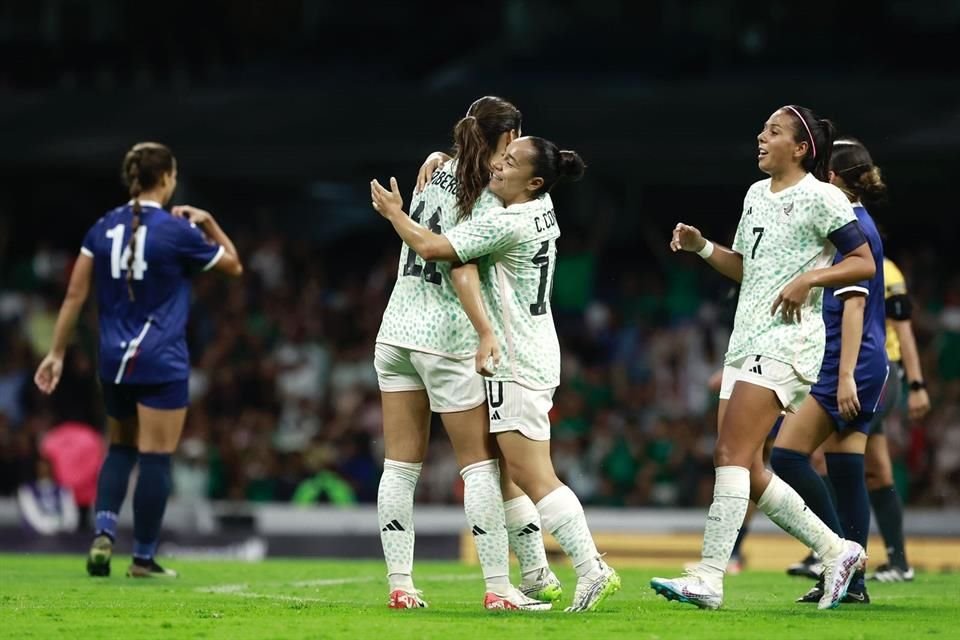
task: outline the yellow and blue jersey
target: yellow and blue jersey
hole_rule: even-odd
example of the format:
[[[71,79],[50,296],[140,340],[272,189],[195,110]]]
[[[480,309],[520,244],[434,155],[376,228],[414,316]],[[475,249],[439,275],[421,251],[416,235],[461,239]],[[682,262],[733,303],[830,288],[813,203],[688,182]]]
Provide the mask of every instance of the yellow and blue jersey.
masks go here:
[[[910,318],[911,308],[906,283],[903,274],[894,262],[888,258],[884,258],[883,268],[885,289],[885,299],[887,315],[886,330],[886,350],[888,359],[892,362],[897,362],[902,359],[900,341],[892,322],[899,320],[905,320]]]
[[[94,278],[98,305],[100,337],[100,376],[106,382],[116,384],[156,384],[188,379],[189,359],[186,341],[186,326],[191,296],[190,275],[212,267],[223,254],[223,247],[208,243],[199,229],[185,219],[174,217],[155,202],[141,201],[142,210],[132,257],[129,247],[133,215],[130,203],[112,210],[97,221],[86,234],[81,252],[94,260]],[[130,299],[127,276],[128,266],[132,273],[130,280],[134,296]]]

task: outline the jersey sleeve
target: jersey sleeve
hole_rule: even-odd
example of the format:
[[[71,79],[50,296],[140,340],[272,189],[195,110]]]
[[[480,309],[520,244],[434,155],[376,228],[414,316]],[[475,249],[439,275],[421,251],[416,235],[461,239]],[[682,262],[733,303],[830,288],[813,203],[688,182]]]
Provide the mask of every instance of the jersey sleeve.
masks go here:
[[[752,194],[756,188],[756,185],[752,185],[745,196],[740,219],[737,226],[732,244],[730,249],[743,256],[747,251],[747,243],[744,230],[745,224],[745,219],[751,206],[750,203]]]
[[[907,293],[905,278],[897,266],[889,259],[884,258],[884,273],[885,297],[889,298],[895,295],[906,295]]]
[[[912,315],[912,304],[907,292],[905,278],[897,266],[891,260],[884,258],[884,267],[885,309],[887,318],[893,320],[909,320]]]
[[[810,208],[814,218],[813,222],[817,229],[819,235],[823,238],[831,240],[841,254],[845,255],[866,241],[866,237],[859,225],[851,204],[841,190],[831,185],[824,184],[818,206]]]
[[[86,233],[80,249],[80,253],[90,258],[94,258],[95,249],[99,231],[102,226],[102,219],[97,221]]]
[[[198,268],[203,271],[211,269],[223,255],[225,251],[221,245],[208,242],[198,227],[192,223],[184,221],[177,221],[176,228],[178,232],[176,242],[177,250],[182,260],[192,269]]]
[[[522,218],[518,216],[509,214],[502,208],[496,208],[475,219],[470,220],[460,224],[445,234],[461,262],[465,263],[480,257],[500,252],[514,243],[517,236]]]

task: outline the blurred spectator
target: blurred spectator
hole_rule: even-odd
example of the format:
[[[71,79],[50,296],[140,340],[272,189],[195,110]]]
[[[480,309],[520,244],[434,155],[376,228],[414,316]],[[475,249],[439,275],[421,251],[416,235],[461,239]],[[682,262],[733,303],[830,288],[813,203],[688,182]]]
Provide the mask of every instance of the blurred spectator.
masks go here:
[[[17,493],[18,506],[25,525],[34,532],[43,535],[51,535],[74,532],[78,529],[79,520],[77,504],[72,491],[54,480],[49,462],[43,458],[37,460],[35,479],[20,486]]]

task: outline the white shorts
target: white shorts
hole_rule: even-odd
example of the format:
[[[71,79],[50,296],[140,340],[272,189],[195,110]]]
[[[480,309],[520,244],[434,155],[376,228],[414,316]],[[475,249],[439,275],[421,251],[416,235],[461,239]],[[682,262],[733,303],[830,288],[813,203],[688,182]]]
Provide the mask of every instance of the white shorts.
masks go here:
[[[545,441],[550,440],[551,427],[549,413],[553,405],[554,388],[542,390],[533,390],[514,382],[487,380],[487,401],[490,419],[490,433],[500,433],[510,431],[518,431],[530,440]]]
[[[811,384],[803,380],[789,364],[763,356],[748,356],[736,362],[724,366],[719,397],[722,401],[730,398],[736,381],[742,381],[773,390],[784,410],[792,413],[796,412],[800,405],[810,392]]]
[[[483,378],[475,372],[473,355],[462,359],[456,359],[377,342],[375,349],[375,365],[380,391],[387,392],[425,390],[428,396],[431,410],[437,413],[450,413],[474,409],[485,402],[485,392]]]

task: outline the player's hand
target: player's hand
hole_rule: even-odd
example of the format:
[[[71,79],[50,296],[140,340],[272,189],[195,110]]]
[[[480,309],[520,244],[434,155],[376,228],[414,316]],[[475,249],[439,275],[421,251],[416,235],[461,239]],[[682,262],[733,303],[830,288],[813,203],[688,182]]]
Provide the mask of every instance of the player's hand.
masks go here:
[[[779,307],[784,322],[788,324],[801,322],[801,308],[806,303],[811,287],[806,274],[801,274],[785,286],[778,296],[771,309],[771,315],[775,314]]]
[[[681,250],[691,252],[696,252],[701,250],[705,246],[706,241],[699,230],[695,227],[682,223],[678,223],[674,228],[670,245],[671,251],[676,252]]]
[[[213,220],[213,216],[210,212],[190,205],[179,205],[173,207],[171,210],[172,215],[179,218],[184,218],[196,225],[201,227]]]
[[[843,419],[849,421],[856,417],[860,412],[861,408],[857,392],[856,382],[852,374],[840,375],[838,383],[837,400],[839,413]]]
[[[908,414],[911,419],[916,420],[922,418],[930,409],[930,402],[928,393],[926,389],[919,389],[908,393]]]
[[[391,177],[389,191],[385,188],[375,179],[371,182],[371,198],[373,208],[384,217],[388,219],[397,215],[402,215],[403,200],[395,177]]]
[[[63,365],[63,357],[48,354],[39,365],[34,376],[34,382],[41,392],[48,395],[52,393],[56,388],[62,375]]]
[[[451,159],[449,155],[439,151],[435,151],[428,156],[418,172],[415,189],[415,193],[420,194],[429,182],[434,172],[443,164]]]
[[[498,342],[494,333],[481,335],[475,359],[475,368],[476,372],[485,377],[490,377],[494,375],[500,363],[500,350]]]

